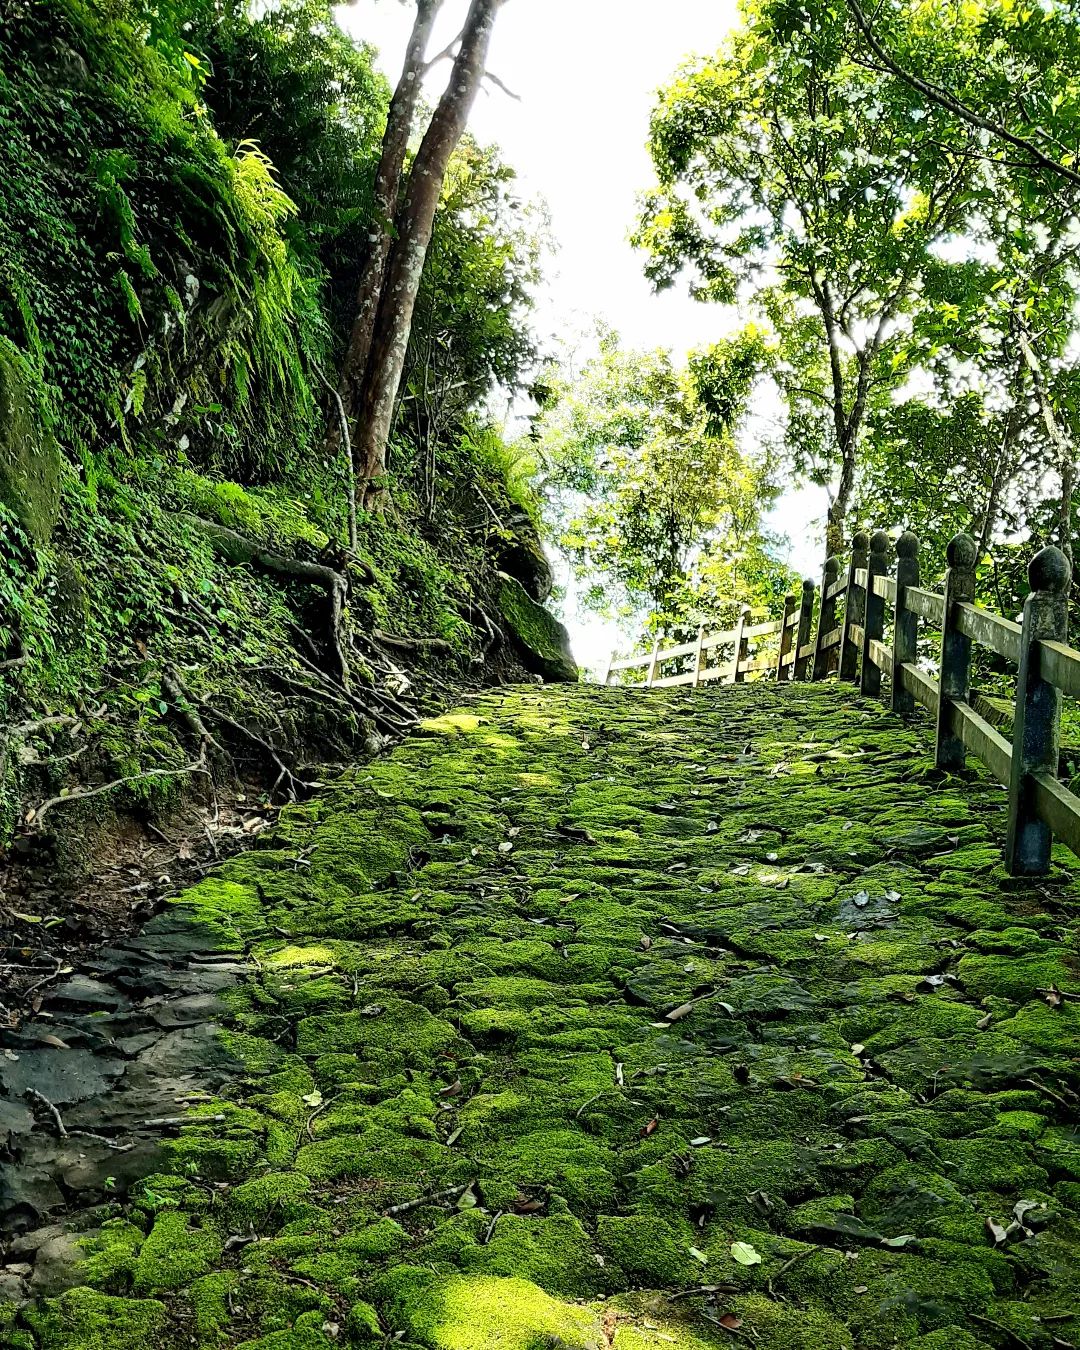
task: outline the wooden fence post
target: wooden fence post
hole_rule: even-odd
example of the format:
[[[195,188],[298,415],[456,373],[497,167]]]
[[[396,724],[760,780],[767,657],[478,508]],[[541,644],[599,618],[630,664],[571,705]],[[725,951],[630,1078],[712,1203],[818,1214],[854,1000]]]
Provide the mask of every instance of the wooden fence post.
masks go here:
[[[860,688],[862,694],[880,698],[882,669],[872,654],[871,641],[882,642],[884,634],[885,599],[874,592],[874,581],[876,577],[887,576],[890,568],[888,553],[890,544],[888,536],[883,531],[877,531],[871,538],[867,568],[868,572],[865,596],[864,635],[862,646]]]
[[[740,683],[745,681],[745,673],[740,672],[740,665],[747,657],[747,641],[744,635],[744,631],[749,611],[747,607],[743,607],[740,611],[734,634],[734,650],[732,668],[732,683]]]
[[[704,667],[704,651],[703,646],[705,635],[705,629],[702,625],[698,631],[693,659],[693,676],[692,687],[697,688],[700,684],[702,671]]]
[[[658,670],[658,657],[660,645],[660,640],[658,637],[652,650],[651,659],[645,684],[645,688],[651,688],[657,676]]]
[[[785,658],[791,653],[793,628],[789,626],[789,621],[796,611],[798,604],[798,597],[793,594],[789,594],[785,596],[781,625],[781,640],[775,674],[775,678],[778,683],[784,680],[785,674]]]
[[[919,541],[914,533],[906,531],[897,542],[896,595],[892,670],[891,681],[891,705],[894,712],[904,717],[914,714],[915,702],[913,695],[903,686],[901,665],[915,663],[917,655],[918,616],[906,607],[906,587],[920,585],[920,573],[918,557]]]
[[[831,555],[826,561],[824,567],[815,648],[811,678],[815,681],[824,679],[828,673],[830,662],[830,651],[822,647],[822,640],[835,628],[836,606],[836,596],[829,597],[828,591],[838,578],[840,569],[839,559]]]
[[[967,761],[964,740],[950,730],[950,703],[967,701],[969,697],[971,641],[955,627],[952,610],[956,602],[973,602],[975,590],[975,565],[978,547],[968,534],[958,533],[947,546],[948,569],[945,577],[943,603],[943,626],[941,648],[935,759],[937,767],[949,770],[962,769]]]
[[[1068,600],[1072,569],[1064,553],[1053,546],[1042,549],[1029,563],[1028,574],[1031,591],[1024,604],[1013,735],[1008,828],[1006,846],[1006,869],[1013,876],[1043,875],[1049,870],[1053,832],[1038,816],[1032,803],[1030,774],[1039,770],[1057,776],[1061,695],[1057,687],[1040,677],[1038,640],[1067,642]]]
[[[866,589],[856,582],[856,571],[868,568],[869,536],[860,530],[854,535],[848,574],[848,587],[846,596],[839,666],[839,679],[857,680],[858,670],[859,648],[849,632],[852,625],[863,625],[866,611]]]
[[[812,630],[815,583],[807,577],[803,582],[800,610],[800,616],[795,645],[796,660],[793,667],[792,680],[804,680],[811,660],[811,654],[801,655],[803,648],[809,646]]]

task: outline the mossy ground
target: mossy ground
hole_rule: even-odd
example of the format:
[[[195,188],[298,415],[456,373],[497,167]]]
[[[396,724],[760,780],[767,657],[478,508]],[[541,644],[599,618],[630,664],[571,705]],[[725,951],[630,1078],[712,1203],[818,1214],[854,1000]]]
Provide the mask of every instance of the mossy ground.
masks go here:
[[[175,1176],[148,1178],[122,1219],[101,1231],[81,1289],[8,1320],[8,1344],[46,1350],[122,1350],[142,1344],[280,1350],[388,1343],[433,1350],[710,1350],[739,1338],[764,1350],[1049,1349],[1080,1341],[1080,1002],[1046,1003],[1044,988],[1078,992],[1075,863],[1066,854],[1046,881],[1010,881],[1001,868],[1004,795],[978,773],[948,779],[932,771],[922,735],[839,686],[755,686],[704,692],[526,689],[483,695],[284,819],[274,846],[249,854],[185,895],[158,926],[193,918],[218,946],[251,954],[251,977],[233,995],[232,1047],[249,1069],[230,1102],[203,1105],[173,1146]],[[997,1245],[986,1219],[1008,1229],[1016,1211],[1024,1221]],[[732,1244],[748,1244],[761,1261],[740,1264]]]

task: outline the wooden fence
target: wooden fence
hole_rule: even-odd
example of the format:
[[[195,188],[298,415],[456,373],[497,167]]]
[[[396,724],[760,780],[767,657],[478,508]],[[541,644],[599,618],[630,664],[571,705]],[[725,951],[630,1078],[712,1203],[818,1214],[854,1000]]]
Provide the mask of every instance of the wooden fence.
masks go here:
[[[1055,836],[1080,857],[1080,799],[1057,778],[1061,696],[1080,697],[1080,651],[1067,645],[1070,564],[1063,552],[1044,547],[1028,564],[1030,590],[1020,624],[974,604],[977,547],[969,535],[957,534],[947,548],[948,567],[940,590],[921,586],[918,538],[907,532],[893,545],[885,532],[856,534],[845,576],[835,557],[825,564],[813,637],[814,583],[805,581],[801,597],[787,596],[782,621],[750,627],[742,621],[731,633],[699,634],[695,643],[669,648],[654,647],[649,656],[611,664],[610,671],[647,667],[646,685],[698,684],[704,680],[738,681],[751,671],[772,670],[778,680],[822,679],[831,674],[856,683],[864,694],[880,697],[885,683],[892,710],[907,717],[921,704],[935,720],[935,763],[945,770],[963,769],[969,751],[1008,789],[1006,868],[1013,875],[1043,875],[1049,870],[1051,846]],[[973,643],[991,650],[1018,669],[1011,743],[972,706],[970,676]],[[938,636],[937,678],[917,665],[920,621]],[[780,638],[775,658],[751,660],[746,646],[751,638]],[[660,679],[663,662],[694,655],[691,672]],[[703,662],[704,653],[727,643],[733,646],[732,659],[714,667]]]
[[[808,580],[804,585],[801,604],[797,596],[787,596],[782,620],[752,624],[749,609],[742,610],[733,630],[713,630],[701,627],[692,642],[666,647],[657,642],[650,651],[626,659],[609,661],[601,683],[610,684],[614,675],[636,670],[646,671],[641,687],[654,688],[688,685],[695,687],[705,682],[742,683],[749,674],[763,674],[783,678],[795,667],[798,678],[803,678],[810,654],[808,646],[813,614],[814,584]],[[690,667],[671,674],[662,674],[663,667],[672,663]]]

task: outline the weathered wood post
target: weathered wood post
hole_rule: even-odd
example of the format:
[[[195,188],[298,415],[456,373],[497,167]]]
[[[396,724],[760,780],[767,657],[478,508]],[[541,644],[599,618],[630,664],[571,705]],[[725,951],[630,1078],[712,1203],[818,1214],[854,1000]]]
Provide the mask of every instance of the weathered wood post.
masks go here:
[[[1040,770],[1056,776],[1058,763],[1061,695],[1057,687],[1040,677],[1039,640],[1067,642],[1068,599],[1071,576],[1070,562],[1062,551],[1052,546],[1044,548],[1029,563],[1028,574],[1031,591],[1024,604],[1014,722],[1006,858],[1006,868],[1012,876],[1044,875],[1049,870],[1053,832],[1036,814],[1032,798],[1030,774]]]
[[[696,688],[700,686],[702,672],[704,668],[704,647],[705,629],[703,625],[698,630],[693,658],[693,676],[692,687]]]
[[[853,681],[857,679],[860,648],[850,632],[853,625],[863,626],[866,610],[866,589],[856,581],[856,573],[868,567],[869,536],[862,530],[854,535],[848,574],[848,585],[845,606],[839,666],[839,678]]]
[[[822,641],[835,629],[836,609],[836,595],[829,596],[830,588],[835,584],[839,576],[840,568],[839,560],[834,556],[829,556],[824,565],[815,648],[813,660],[812,679],[816,681],[824,679],[829,672],[830,660],[830,649],[823,648]]]
[[[792,593],[785,596],[781,625],[780,637],[781,639],[775,674],[776,682],[781,682],[785,676],[785,658],[790,654],[793,640],[793,627],[789,625],[789,621],[795,613],[798,606],[798,597]]]
[[[950,703],[967,701],[969,696],[971,640],[957,629],[954,622],[953,607],[957,602],[973,602],[975,590],[975,564],[977,557],[977,547],[971,536],[959,532],[950,542],[947,548],[948,569],[945,577],[943,601],[943,615],[935,760],[937,767],[949,770],[962,769],[967,761],[963,739],[952,732],[950,725]]]
[[[659,663],[658,659],[660,646],[660,640],[658,637],[653,647],[645,685],[646,688],[651,688],[657,676]]]
[[[908,586],[920,586],[920,573],[918,557],[919,541],[914,533],[906,531],[897,542],[896,592],[891,694],[892,711],[904,717],[914,714],[915,702],[913,695],[903,686],[901,665],[915,663],[917,654],[918,615],[907,608],[906,593]]]
[[[803,649],[808,647],[811,639],[815,585],[811,579],[807,578],[803,582],[800,610],[800,615],[795,645],[796,659],[793,668],[792,680],[800,681],[805,679],[812,656],[811,652],[802,656]]]
[[[873,654],[872,641],[881,642],[884,636],[885,598],[874,591],[874,578],[887,576],[890,569],[889,554],[890,542],[888,536],[882,531],[876,531],[870,541],[870,549],[867,566],[867,584],[865,594],[864,630],[861,657],[860,690],[862,694],[880,698],[882,671]]]
[[[744,634],[749,611],[748,607],[744,606],[740,611],[734,634],[734,649],[731,673],[731,682],[740,683],[745,681],[745,673],[740,671],[740,665],[747,657],[747,640]]]

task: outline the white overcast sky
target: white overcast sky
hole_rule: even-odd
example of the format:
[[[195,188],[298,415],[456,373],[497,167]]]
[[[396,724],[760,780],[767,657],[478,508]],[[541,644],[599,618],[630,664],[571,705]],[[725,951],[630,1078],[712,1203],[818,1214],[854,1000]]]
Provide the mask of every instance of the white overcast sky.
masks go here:
[[[642,258],[628,244],[637,197],[654,179],[645,141],[655,94],[688,55],[714,52],[737,21],[736,0],[532,0],[507,0],[496,20],[488,68],[520,98],[518,102],[490,84],[480,96],[469,126],[480,142],[496,142],[517,171],[525,195],[542,197],[548,204],[557,253],[547,260],[537,326],[543,345],[575,340],[599,318],[614,326],[628,346],[670,348],[680,360],[692,348],[717,340],[738,325],[734,310],[695,303],[679,288],[656,297],[643,277]],[[379,64],[392,82],[397,81],[414,7],[396,0],[357,0],[335,11],[346,30],[380,49]],[[824,510],[820,493],[797,492],[784,499],[770,524],[791,537],[791,563],[803,571],[816,565],[818,550],[814,518]],[[576,654],[583,664],[594,665],[611,646],[612,631],[592,618],[569,613]],[[468,0],[446,0],[430,51],[441,51],[460,29]],[[428,94],[435,101],[450,69],[443,61],[430,72]]]

